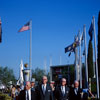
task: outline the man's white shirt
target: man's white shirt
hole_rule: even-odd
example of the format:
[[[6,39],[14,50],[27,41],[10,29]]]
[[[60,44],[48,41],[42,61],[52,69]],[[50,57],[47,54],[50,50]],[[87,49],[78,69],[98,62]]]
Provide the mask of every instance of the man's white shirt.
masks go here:
[[[42,89],[43,93],[45,93],[47,84],[42,84]]]
[[[74,91],[77,96],[78,88],[75,88]]]
[[[66,94],[65,93],[65,86],[61,86],[61,89],[62,93]]]
[[[29,99],[30,100],[31,100],[31,89],[30,89],[26,91],[26,100],[27,100],[27,93],[28,91]]]

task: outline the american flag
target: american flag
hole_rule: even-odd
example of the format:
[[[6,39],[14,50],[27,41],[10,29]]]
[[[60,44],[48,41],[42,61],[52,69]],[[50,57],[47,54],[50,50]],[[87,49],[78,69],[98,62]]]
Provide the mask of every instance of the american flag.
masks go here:
[[[28,22],[17,32],[22,32],[30,29],[30,22]]]

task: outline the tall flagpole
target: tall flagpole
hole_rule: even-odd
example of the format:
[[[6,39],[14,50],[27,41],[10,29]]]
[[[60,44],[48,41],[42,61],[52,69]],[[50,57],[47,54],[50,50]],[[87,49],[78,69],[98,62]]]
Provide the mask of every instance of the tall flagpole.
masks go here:
[[[88,88],[88,72],[87,59],[87,53],[86,40],[86,25],[84,25],[83,28],[84,42],[85,52],[85,70],[86,82],[86,88]]]
[[[46,57],[44,57],[44,66],[45,76],[47,73],[47,66]]]
[[[50,55],[50,66],[52,66],[52,55]]]
[[[81,39],[80,30],[79,33],[79,60],[80,72],[80,88],[82,88],[82,70],[81,57]]]
[[[62,58],[60,54],[60,66],[62,63]]]
[[[95,17],[93,15],[93,23],[94,35],[94,40],[95,52],[95,56],[96,68],[96,75],[97,87],[97,97],[99,100],[99,82],[98,79],[99,81],[98,76],[98,70],[97,57],[97,53],[96,42],[96,38],[95,25]]]
[[[75,80],[79,80],[79,76],[78,69],[78,62],[77,64],[78,54],[77,56],[78,52],[77,48],[75,48]],[[76,42],[77,37],[76,35],[74,41]]]
[[[30,49],[29,62],[30,74],[30,82],[31,80],[32,72],[31,68],[32,70],[32,20],[30,20]]]

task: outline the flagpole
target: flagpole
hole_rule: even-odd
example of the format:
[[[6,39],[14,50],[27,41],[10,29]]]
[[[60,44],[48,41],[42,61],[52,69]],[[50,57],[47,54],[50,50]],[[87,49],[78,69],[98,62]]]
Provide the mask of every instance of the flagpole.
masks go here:
[[[50,66],[52,66],[52,55],[50,55]]]
[[[77,60],[77,46],[75,49],[75,80],[79,80],[79,76],[78,78],[79,75],[78,73],[78,69],[77,65],[78,67]],[[74,40],[76,43],[76,37],[77,39],[76,35]]]
[[[86,40],[86,25],[84,25],[83,28],[84,42],[85,52],[85,69],[86,81],[86,88],[88,88],[88,72],[87,59],[87,53]]]
[[[81,57],[81,39],[80,30],[79,33],[79,60],[80,72],[80,88],[82,88],[82,70]]]
[[[95,52],[95,56],[96,68],[96,79],[97,83],[96,81],[97,85],[97,97],[99,100],[99,83],[98,79],[99,81],[98,76],[98,70],[97,57],[97,53],[96,42],[96,38],[95,25],[95,17],[93,15],[93,23],[94,35],[94,40]]]
[[[30,82],[31,80],[32,72],[31,68],[32,70],[32,20],[30,20],[30,49],[29,62],[30,74]]]

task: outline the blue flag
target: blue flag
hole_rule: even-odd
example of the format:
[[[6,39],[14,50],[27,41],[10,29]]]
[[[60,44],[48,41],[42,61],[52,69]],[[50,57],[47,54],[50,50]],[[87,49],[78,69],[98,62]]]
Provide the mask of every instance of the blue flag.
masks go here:
[[[93,27],[93,21],[92,21],[88,32],[90,37],[90,41],[92,41],[93,37],[94,28]]]
[[[69,58],[71,55],[71,51],[68,55]]]
[[[74,52],[76,47],[80,44],[77,42],[75,42],[65,48],[65,53],[71,51],[69,52]]]

